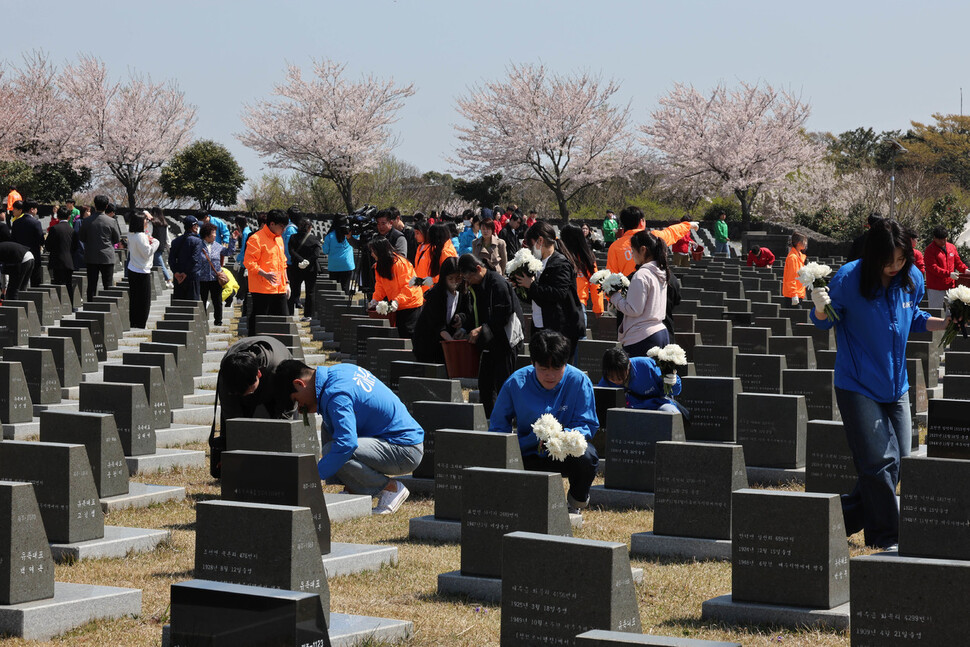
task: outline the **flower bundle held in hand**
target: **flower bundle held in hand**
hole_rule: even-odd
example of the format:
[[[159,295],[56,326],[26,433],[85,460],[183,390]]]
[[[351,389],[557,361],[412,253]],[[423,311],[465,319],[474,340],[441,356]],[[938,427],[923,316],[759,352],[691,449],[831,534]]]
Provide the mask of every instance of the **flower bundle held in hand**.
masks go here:
[[[383,299],[376,304],[375,308],[376,312],[380,315],[385,316],[397,310],[397,306],[396,302],[392,302],[386,299]]]
[[[945,300],[950,316],[950,320],[945,330],[939,346],[946,349],[960,331],[966,339],[967,335],[966,320],[970,315],[970,287],[960,285],[948,290],[945,295]]]
[[[532,426],[533,432],[539,440],[539,455],[544,449],[553,460],[563,461],[570,456],[578,457],[584,455],[587,449],[587,441],[581,432],[572,430],[564,430],[558,420],[550,414],[542,414]]]
[[[673,387],[676,383],[676,379],[668,381],[665,376],[675,376],[677,373],[677,367],[686,366],[687,362],[686,352],[682,347],[677,344],[669,344],[663,347],[654,347],[647,351],[647,356],[653,358],[656,363],[665,377],[664,382],[664,394],[669,397],[672,393]]]
[[[827,279],[832,272],[831,266],[812,262],[806,264],[798,271],[797,280],[809,291],[815,288],[824,288],[829,284]],[[835,321],[839,321],[839,318],[830,304],[827,304],[824,309],[827,316]]]
[[[522,247],[507,264],[506,269],[506,274],[509,279],[513,279],[514,286],[514,276],[528,276],[533,277],[542,270],[542,261],[534,256],[531,250]],[[529,302],[528,294],[526,290],[520,287],[516,287],[515,291],[521,302]]]
[[[608,270],[601,270],[596,272],[590,277],[589,282],[600,286],[606,298],[609,299],[613,294],[620,293],[625,296],[630,285],[630,281],[626,276],[617,273],[613,273]]]

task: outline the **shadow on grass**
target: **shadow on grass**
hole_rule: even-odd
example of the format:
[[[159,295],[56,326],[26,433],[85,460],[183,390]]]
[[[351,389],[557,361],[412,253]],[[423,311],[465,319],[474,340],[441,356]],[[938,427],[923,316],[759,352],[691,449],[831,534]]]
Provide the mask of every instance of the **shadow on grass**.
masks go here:
[[[437,546],[452,545],[457,546],[461,542],[457,541],[440,540],[420,538],[412,538],[406,535],[399,537],[385,538],[376,540],[375,544],[402,545],[400,544],[416,545]]]
[[[499,602],[486,602],[478,599],[472,598],[467,595],[455,593],[453,594],[444,594],[434,592],[430,593],[420,593],[415,598],[423,602],[442,602],[465,603],[473,605],[477,608],[489,608],[497,610],[501,608]]]
[[[222,498],[219,494],[211,493],[196,492],[189,494],[186,497],[196,503],[204,501],[217,500],[222,500]]]
[[[151,577],[158,579],[173,579],[177,580],[192,579],[194,576],[194,569],[186,569],[182,571],[172,572],[160,572],[152,573]]]
[[[196,530],[196,523],[194,520],[193,522],[181,524],[178,523],[166,524],[163,528],[170,530],[188,531],[193,532]]]
[[[817,625],[798,627],[766,623],[718,621],[701,619],[694,617],[682,617],[678,618],[670,618],[659,623],[658,626],[675,628],[688,638],[690,634],[687,630],[715,630],[739,633],[750,636],[758,636],[762,637],[787,635],[795,631],[808,630],[836,634],[845,633],[846,630],[829,628]]]

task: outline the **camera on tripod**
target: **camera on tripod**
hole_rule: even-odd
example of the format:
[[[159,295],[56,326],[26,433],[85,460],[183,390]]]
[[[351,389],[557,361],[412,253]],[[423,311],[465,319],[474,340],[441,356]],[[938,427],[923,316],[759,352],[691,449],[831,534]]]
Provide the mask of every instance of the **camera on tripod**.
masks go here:
[[[376,207],[372,205],[364,205],[348,216],[348,227],[351,235],[358,239],[363,247],[377,232],[377,227],[375,217],[378,211]]]

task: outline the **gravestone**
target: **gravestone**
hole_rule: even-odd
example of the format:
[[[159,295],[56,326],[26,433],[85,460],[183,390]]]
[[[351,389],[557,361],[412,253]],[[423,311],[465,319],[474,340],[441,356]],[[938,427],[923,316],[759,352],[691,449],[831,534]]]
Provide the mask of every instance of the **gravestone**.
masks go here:
[[[331,550],[331,527],[314,454],[235,450],[222,453],[222,500],[304,507],[310,508],[321,554],[329,554]]]
[[[488,431],[488,425],[483,406],[479,403],[447,403],[420,401],[414,403],[412,415],[425,432],[423,448],[424,452],[421,464],[412,472],[415,478],[434,478],[435,454],[434,440],[436,431],[440,429],[458,429],[476,431]]]
[[[55,370],[61,387],[76,387],[81,381],[81,365],[73,341],[67,338],[58,336],[44,336],[42,337],[32,337],[27,340],[30,348],[49,350],[52,354]]]
[[[43,411],[40,415],[40,441],[51,443],[80,444],[84,446],[90,466],[93,479],[99,498],[105,498],[129,493],[129,472],[113,415],[108,414],[66,411]]]
[[[54,575],[54,564],[34,488],[29,482],[0,482],[0,605],[14,605],[33,601],[53,598],[55,594]]]
[[[927,412],[928,404],[928,396],[925,381],[925,377],[922,371],[922,364],[917,360],[911,359],[907,361],[907,373],[909,385],[910,402],[913,420],[916,420],[917,414]],[[947,370],[949,370],[949,354],[947,357]],[[914,423],[914,430],[916,426]]]
[[[2,445],[3,458],[0,462],[0,481],[25,481],[33,484],[48,539],[51,543],[73,543],[104,537],[104,517],[84,445],[40,442],[4,441]]]
[[[736,363],[738,349],[733,346],[722,346],[704,345],[695,348],[693,362],[697,376],[708,377],[735,377]]]
[[[102,312],[108,314],[112,322],[119,339],[122,337],[123,333],[131,329],[127,311],[122,315],[117,305],[116,301],[108,297],[96,296],[94,301],[85,303],[84,312]]]
[[[239,450],[309,454],[319,457],[322,452],[312,421],[310,426],[304,424],[302,418],[291,420],[265,419],[234,418],[226,421],[225,439],[227,451]]]
[[[684,430],[689,441],[713,441],[736,442],[736,399],[741,390],[741,382],[739,378],[682,376],[682,393],[676,398],[691,414],[690,427]]]
[[[966,400],[936,399],[930,399],[928,405],[926,442],[927,446],[927,456],[934,458],[952,458],[966,460],[970,459],[970,414],[970,401]]]
[[[748,393],[757,393],[782,394],[783,373],[787,368],[787,363],[785,357],[781,355],[753,354],[738,354],[736,360],[736,375],[741,381],[743,392]]]
[[[808,370],[788,369],[783,372],[783,393],[787,395],[800,395],[805,397],[808,415],[810,420],[841,420],[841,415],[836,400],[834,382],[834,371],[814,369]]]
[[[740,445],[670,442],[663,441],[656,444],[656,474],[655,483],[654,534],[713,539],[730,539],[732,523],[731,493],[748,486],[743,449]]]
[[[953,352],[952,347],[946,351],[945,360],[945,371],[946,375],[970,375],[970,352]],[[909,366],[913,365],[908,363]]]
[[[80,384],[79,410],[83,412],[104,413],[110,414],[114,416],[125,456],[134,456],[147,455],[156,453],[156,435],[144,388],[141,384],[104,383],[90,383],[84,382]]]
[[[849,556],[839,495],[744,489],[733,493],[732,572],[732,597],[734,601],[828,609],[841,605],[849,600]]]
[[[812,337],[814,350],[816,354],[820,351],[836,350],[835,335],[835,328],[825,329],[819,328],[812,323],[798,323],[793,326],[793,335],[798,336],[805,336]]]
[[[398,394],[400,399],[411,411],[414,403],[420,401],[431,401],[451,403],[460,403],[464,401],[460,381],[455,379],[441,379],[410,377],[403,377],[399,379]]]
[[[144,342],[139,345],[139,352],[146,353],[166,353],[170,354],[174,357],[178,376],[183,395],[191,395],[195,392],[193,363],[189,357],[190,351],[186,346],[178,344],[173,344],[150,342]]]
[[[733,330],[733,338],[734,344],[740,353],[745,354],[753,354],[762,355],[767,353],[769,339],[771,334],[771,330],[767,328],[751,327],[739,327]]]
[[[970,560],[970,493],[968,489],[970,462],[958,459],[903,457],[900,470],[906,477],[901,491],[899,529],[899,554],[910,557]]]
[[[176,356],[176,360],[181,370],[188,371],[182,375],[196,376],[202,374],[202,355],[192,338],[192,333],[176,330],[157,329],[152,331],[151,343],[181,346],[186,350]],[[138,349],[147,352],[157,352],[161,349],[152,347],[148,348],[144,342]],[[194,385],[182,383],[184,388],[192,387],[192,391],[182,391],[187,395],[194,392]]]
[[[602,367],[603,357],[606,351],[617,346],[616,341],[605,340],[607,341],[579,340],[576,347],[577,355],[576,367],[587,373],[590,379],[594,384],[599,382],[602,377]]]
[[[0,306],[0,347],[6,347],[26,345],[29,333],[25,312],[18,308],[4,306]]]
[[[805,466],[806,433],[808,420],[806,403],[804,396],[749,393],[738,395],[738,419],[737,442],[743,446],[747,466],[798,468]]]
[[[637,634],[599,630],[591,630],[577,636],[577,647],[615,647],[636,646],[659,647],[742,647],[741,643],[701,640],[695,639],[643,634]]]
[[[3,307],[15,308],[20,310],[29,336],[38,336],[42,334],[42,325],[36,307],[32,301],[20,299],[16,300],[12,299],[5,299],[3,302]]]
[[[561,537],[524,532],[515,532],[504,536],[503,544],[501,623],[500,640],[503,647],[530,647],[543,644],[578,645],[576,635],[591,629],[599,629],[640,633],[642,629],[626,544]],[[569,564],[570,568],[564,569],[562,564]]]
[[[906,359],[918,359],[923,365],[923,370],[927,388],[935,388],[939,383],[940,350],[938,346],[938,342],[908,340],[906,346]]]
[[[22,365],[18,362],[2,361],[0,365],[0,423],[11,424],[30,422],[33,417],[33,405]]]
[[[118,338],[121,332],[116,329],[114,323],[109,313],[98,312],[81,310],[75,314],[75,320],[80,321],[92,321],[99,325],[102,332],[102,337],[105,349],[111,351],[118,349]],[[69,320],[63,320],[61,325],[70,325]]]
[[[816,364],[816,368],[824,370],[834,370],[836,361],[837,353],[835,350],[829,350],[825,351],[815,350]]]
[[[555,473],[475,467],[464,469],[462,488],[461,574],[466,575],[497,578],[502,576],[503,550],[503,536],[510,532],[523,531],[553,535],[573,536],[560,475]]]
[[[103,329],[99,322],[91,320],[75,319],[76,320],[64,319],[60,323],[62,328],[69,329],[76,328],[87,329],[89,334],[97,362],[103,362],[107,360],[107,355],[108,349],[105,343]],[[52,334],[49,330],[47,334]],[[54,330],[60,330],[56,328]]]
[[[448,379],[447,370],[444,364],[429,363],[425,363],[413,361],[413,354],[411,359],[406,360],[398,359],[391,361],[389,371],[389,380],[385,382],[389,387],[396,391],[400,378],[408,376],[421,378],[444,379]]]
[[[778,336],[773,335],[769,340],[769,354],[775,355],[780,354],[785,356],[789,369],[816,369],[812,337]]]
[[[27,386],[33,404],[55,404],[61,402],[61,387],[55,366],[52,351],[45,349],[15,347],[2,350],[4,361],[21,363]]]
[[[970,376],[954,375],[946,375],[943,379],[943,398],[948,399],[970,400]]]
[[[168,428],[171,424],[171,412],[168,395],[160,367],[155,366],[106,364],[103,368],[104,382],[123,383],[135,385],[140,384],[144,387],[148,406],[152,416],[152,423],[155,430]]]
[[[329,622],[329,591],[311,511],[308,507],[299,507],[229,501],[203,501],[196,504],[196,531],[195,576],[204,579],[318,594]]]
[[[627,405],[625,389],[619,387],[599,386],[593,386],[595,405],[597,416],[600,426],[598,431],[594,436],[593,443],[600,457],[606,457],[606,451],[605,447],[608,425],[608,410],[615,408],[623,408]]]
[[[606,442],[608,462],[604,483],[604,488],[647,492],[653,492],[655,480],[655,449],[658,441],[685,441],[684,429],[681,414],[669,412],[618,408],[607,411],[610,431]]]
[[[478,467],[508,470],[524,470],[517,435],[496,433],[485,431],[469,431],[454,429],[439,429],[435,434],[435,459],[434,514],[436,519],[461,520],[463,508],[462,496],[465,468]]]
[[[769,328],[771,332],[772,337],[790,337],[792,333],[791,321],[788,318],[775,316],[777,317],[755,317],[755,326]]]
[[[850,494],[857,483],[857,475],[848,444],[842,422],[828,421],[810,421],[807,426],[806,437],[806,463],[805,488],[807,492],[818,492],[840,494]]]
[[[122,357],[122,364],[132,366],[145,366],[158,367],[162,374],[163,381],[168,399],[169,410],[182,409],[184,402],[184,398],[181,379],[175,357],[172,353],[138,352],[125,353]]]
[[[703,319],[699,318],[695,323],[694,332],[700,334],[702,343],[706,346],[732,346],[732,325],[730,321],[722,320],[719,315],[716,320],[712,319]]]
[[[398,338],[398,332],[396,328],[369,325],[358,327],[355,332],[356,336],[355,356],[360,359],[367,354],[367,341],[371,338]]]

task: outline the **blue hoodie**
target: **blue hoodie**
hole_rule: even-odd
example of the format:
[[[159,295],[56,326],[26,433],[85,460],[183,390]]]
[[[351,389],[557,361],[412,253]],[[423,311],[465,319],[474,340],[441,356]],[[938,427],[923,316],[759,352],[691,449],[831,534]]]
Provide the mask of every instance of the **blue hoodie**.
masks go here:
[[[210,219],[209,222],[215,226],[217,231],[216,236],[216,241],[220,243],[224,247],[228,247],[230,240],[230,231],[226,222],[219,218],[210,215]]]
[[[287,224],[282,233],[283,243],[283,247],[285,254],[287,265],[289,266],[291,262],[288,243],[290,238],[293,234],[297,233],[298,228],[292,221]]]
[[[513,418],[517,423],[517,432],[522,456],[537,455],[538,440],[532,431],[531,425],[542,415],[548,413],[553,415],[565,429],[579,431],[590,441],[599,428],[593,386],[586,374],[573,366],[567,365],[562,380],[551,390],[545,389],[536,378],[534,366],[525,367],[514,372],[501,388],[489,421],[489,430],[493,432],[511,433]]]
[[[466,254],[472,253],[472,247],[474,240],[478,238],[481,234],[474,232],[470,224],[465,226],[465,229],[458,235],[459,245],[456,249],[459,256]]]
[[[323,423],[333,439],[330,450],[318,463],[320,478],[324,480],[334,475],[351,457],[358,446],[358,437],[379,438],[391,444],[409,446],[423,443],[424,431],[407,410],[399,398],[370,372],[353,364],[340,364],[332,366],[316,368],[315,380],[318,406],[317,412],[323,417]]]
[[[324,239],[322,249],[322,254],[327,256],[327,270],[337,272],[355,270],[354,257],[354,250],[351,244],[346,239],[342,242],[337,242],[336,231],[329,231]]]
[[[242,231],[239,247],[239,252],[236,257],[237,262],[240,267],[244,266],[244,261],[247,241],[252,232],[251,228],[247,225]]]
[[[839,321],[817,319],[813,308],[811,317],[816,326],[826,330],[835,325],[837,348],[834,377],[834,384],[838,388],[859,393],[881,403],[897,402],[909,388],[906,364],[906,345],[910,332],[925,332],[929,314],[919,309],[918,305],[924,294],[924,277],[914,265],[909,272],[915,289],[911,292],[904,292],[900,286],[900,277],[895,277],[886,290],[881,289],[874,299],[868,300],[860,294],[861,259],[843,265],[828,285],[833,308],[839,317]]]
[[[603,377],[597,386],[603,387],[626,388],[626,408],[648,410],[657,410],[665,404],[672,403],[672,398],[665,397],[663,393],[663,376],[660,369],[651,357],[630,357],[630,379],[628,387],[618,384],[614,384]],[[672,395],[680,394],[682,386],[680,376],[676,375],[676,382],[672,390]],[[644,399],[638,396],[646,396]]]

